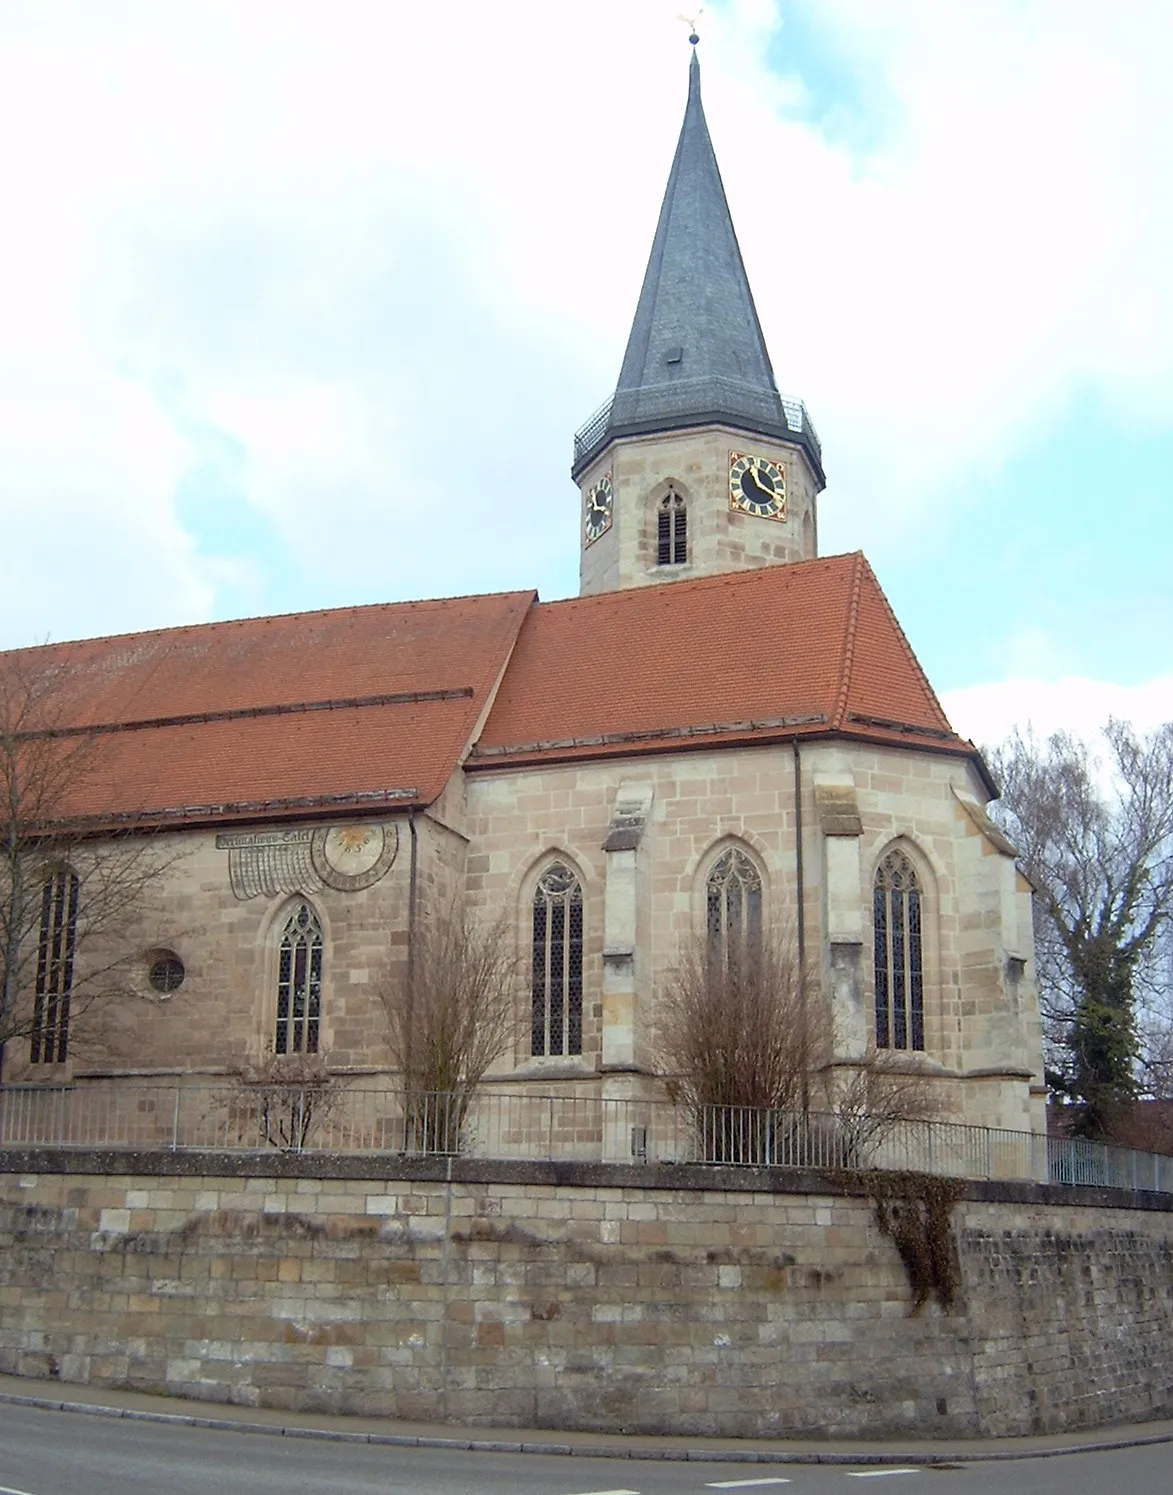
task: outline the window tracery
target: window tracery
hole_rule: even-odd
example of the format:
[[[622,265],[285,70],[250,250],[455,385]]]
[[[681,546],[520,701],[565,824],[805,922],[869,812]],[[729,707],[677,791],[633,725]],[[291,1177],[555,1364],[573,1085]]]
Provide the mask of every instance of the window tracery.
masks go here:
[[[712,865],[706,883],[707,939],[711,953],[727,964],[732,957],[760,947],[762,924],[762,879],[752,859],[738,847],[730,847]]]
[[[582,1051],[583,963],[583,899],[581,883],[570,867],[558,860],[545,869],[536,886],[532,902],[531,1051],[533,1055],[579,1055]]]
[[[909,857],[896,846],[885,855],[877,868],[873,892],[875,1003],[876,1044],[878,1049],[924,1050],[923,941],[923,894],[916,871]]]
[[[279,949],[277,1004],[274,1050],[277,1054],[318,1053],[320,1038],[323,956],[323,934],[318,916],[309,903],[303,901],[294,908],[283,929]]]
[[[67,1059],[76,945],[76,937],[80,884],[76,874],[64,867],[45,882],[42,891],[30,1056],[30,1063],[60,1063]]]

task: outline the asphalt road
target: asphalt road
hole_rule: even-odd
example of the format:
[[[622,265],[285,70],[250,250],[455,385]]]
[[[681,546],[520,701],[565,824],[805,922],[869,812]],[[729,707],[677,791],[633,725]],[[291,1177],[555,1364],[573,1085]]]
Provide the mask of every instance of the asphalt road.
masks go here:
[[[748,1495],[862,1495],[871,1490],[888,1495],[1070,1495],[1093,1495],[1126,1489],[1156,1495],[1173,1490],[1173,1443],[1007,1462],[921,1467],[716,1464],[468,1452],[463,1450],[391,1447],[185,1427],[0,1404],[0,1495],[234,1495],[450,1495],[707,1495],[716,1490],[743,1490]]]

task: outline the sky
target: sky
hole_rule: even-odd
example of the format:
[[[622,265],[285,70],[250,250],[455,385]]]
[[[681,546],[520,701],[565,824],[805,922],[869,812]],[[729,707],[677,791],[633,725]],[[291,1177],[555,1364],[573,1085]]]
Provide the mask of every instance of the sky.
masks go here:
[[[0,595],[0,646],[321,607],[536,586],[546,600],[577,591],[579,500],[569,475],[572,434],[613,391],[685,103],[689,46],[679,0],[499,0],[492,7],[466,0],[0,0],[0,133],[4,194],[0,258],[0,502],[7,581]],[[698,20],[705,109],[780,388],[804,400],[824,445],[821,552],[864,549],[957,730],[990,744],[1016,724],[1090,733],[1112,713],[1149,728],[1173,717],[1173,112],[1168,83],[1173,7],[1162,1],[957,0],[708,0]]]

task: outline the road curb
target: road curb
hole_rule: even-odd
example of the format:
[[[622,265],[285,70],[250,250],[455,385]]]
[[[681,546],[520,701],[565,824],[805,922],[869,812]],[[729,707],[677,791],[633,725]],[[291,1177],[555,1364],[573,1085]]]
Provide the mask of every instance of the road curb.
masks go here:
[[[884,1451],[865,1449],[855,1451],[772,1448],[721,1449],[655,1444],[578,1444],[549,1441],[480,1439],[472,1437],[383,1433],[253,1422],[237,1419],[130,1408],[0,1391],[0,1403],[93,1416],[216,1430],[379,1446],[410,1447],[511,1454],[531,1454],[650,1461],[816,1465],[913,1465],[925,1467],[1059,1457],[1173,1442],[1173,1432],[1119,1435],[1045,1448],[993,1448],[986,1450],[940,1448]]]

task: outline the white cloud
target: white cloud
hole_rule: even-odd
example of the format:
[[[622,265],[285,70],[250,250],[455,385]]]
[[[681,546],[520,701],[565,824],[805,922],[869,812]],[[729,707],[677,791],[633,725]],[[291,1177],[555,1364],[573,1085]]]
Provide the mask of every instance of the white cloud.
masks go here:
[[[1166,188],[1173,165],[1173,118],[1167,106],[1167,58],[1173,50],[1173,12],[1140,0],[1122,0],[1106,25],[1101,6],[1080,0],[986,0],[979,6],[908,0],[822,0],[803,6],[832,36],[891,115],[873,150],[851,156],[810,130],[740,114],[741,135],[724,151],[742,198],[762,157],[751,155],[750,134],[761,127],[786,166],[774,192],[760,198],[789,274],[757,278],[766,325],[787,329],[790,345],[775,352],[781,378],[801,379],[816,420],[834,439],[828,532],[880,553],[897,539],[891,517],[947,502],[949,485],[979,467],[995,482],[1001,465],[1078,393],[1096,391],[1140,419],[1173,421],[1173,283],[1160,267],[1173,261],[1173,202]],[[751,222],[747,249],[763,254]]]
[[[1018,677],[943,693],[942,704],[952,724],[960,734],[981,745],[996,745],[1016,729],[1043,737],[1062,729],[1090,741],[1112,717],[1132,722],[1140,731],[1149,731],[1173,720],[1173,673],[1131,686],[1069,675],[1058,679]]]
[[[265,564],[238,554],[232,524],[199,533],[200,504],[176,498],[200,458],[193,429],[206,427],[242,453],[230,500],[302,558],[307,606],[319,579],[362,596],[542,582],[546,594],[571,584],[577,527],[566,459],[570,433],[613,384],[683,106],[685,52],[678,0],[600,0],[587,10],[531,0],[408,7],[377,0],[189,0],[46,3],[0,21],[0,133],[19,142],[5,210],[22,231],[1,241],[0,502],[16,586],[0,621],[6,639],[157,623],[215,612],[225,579]],[[868,149],[854,148],[797,117],[803,83],[766,70],[766,44],[787,38],[772,0],[733,0],[702,20],[707,110],[781,385],[806,397],[826,442],[833,485],[823,510],[827,549],[909,547],[975,466],[991,472],[1077,390],[1092,387],[1145,420],[1173,421],[1173,210],[1167,189],[1173,141],[1162,62],[1173,47],[1173,11],[1121,0],[1107,25],[1085,0],[988,0],[980,7],[915,0],[823,0],[803,7],[883,103],[883,122]]]

